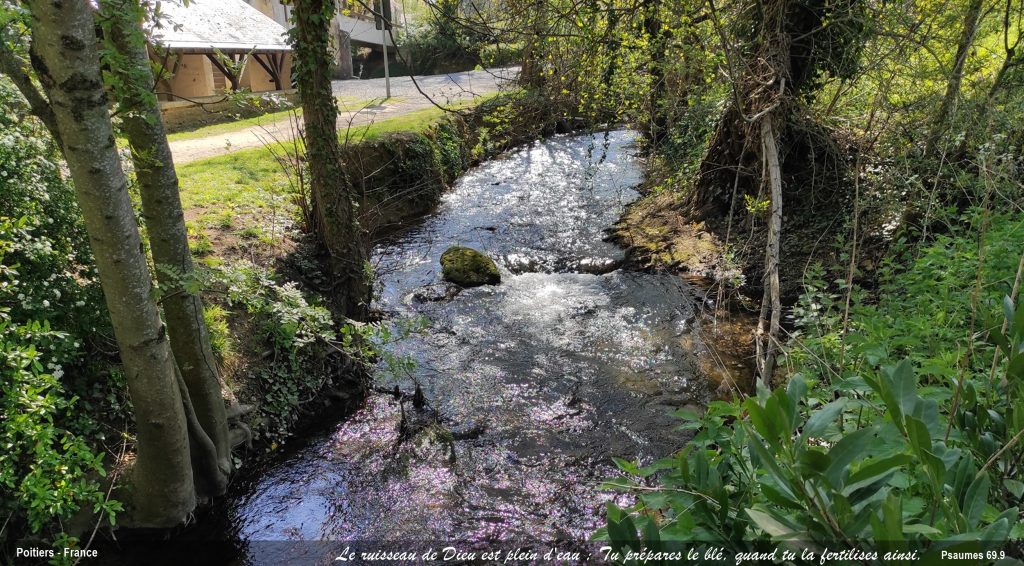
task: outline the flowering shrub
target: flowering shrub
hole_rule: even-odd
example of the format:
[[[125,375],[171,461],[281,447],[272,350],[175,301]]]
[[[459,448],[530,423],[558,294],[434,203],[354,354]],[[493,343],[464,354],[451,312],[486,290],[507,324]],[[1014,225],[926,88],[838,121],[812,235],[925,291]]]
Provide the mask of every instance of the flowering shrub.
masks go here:
[[[106,474],[102,452],[93,448],[99,427],[87,411],[82,410],[83,400],[72,392],[72,384],[86,382],[82,373],[88,348],[84,336],[102,336],[109,326],[86,238],[72,190],[62,177],[56,149],[38,124],[18,112],[19,101],[8,84],[0,82],[0,416],[0,513],[7,521],[7,528],[0,532],[0,541],[32,534],[44,535],[57,522],[68,519],[81,509],[105,513],[112,522],[120,504],[107,500],[99,479]]]

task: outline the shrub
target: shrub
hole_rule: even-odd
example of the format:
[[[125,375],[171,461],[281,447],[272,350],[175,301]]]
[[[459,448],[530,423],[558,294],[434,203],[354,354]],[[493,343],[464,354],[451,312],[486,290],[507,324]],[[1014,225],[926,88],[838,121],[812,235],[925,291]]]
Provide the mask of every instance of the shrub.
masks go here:
[[[204,307],[204,320],[208,330],[211,348],[218,359],[222,363],[233,355],[233,350],[227,318],[228,313],[222,306],[215,304],[211,304]]]
[[[87,385],[85,361],[88,348],[85,338],[100,339],[108,332],[109,324],[71,187],[62,179],[57,151],[40,126],[19,111],[21,102],[7,82],[0,80],[0,369],[0,513],[9,523],[0,536],[12,541],[26,535],[58,536],[59,525],[81,510],[105,513],[111,524],[121,504],[107,500],[99,479],[104,476],[103,451],[93,448],[102,437],[89,404],[96,398],[121,398],[106,387]]]
[[[523,43],[513,43],[511,44],[487,44],[482,46],[480,50],[480,58],[481,64],[485,67],[503,67],[522,63],[523,55]]]
[[[257,330],[255,340],[259,348],[267,348],[262,355],[264,362],[255,365],[246,387],[248,396],[257,400],[257,415],[250,424],[255,438],[272,450],[290,435],[304,407],[328,388],[343,383],[359,383],[361,375],[353,375],[379,363],[387,371],[398,371],[408,368],[409,361],[388,354],[382,346],[416,329],[420,321],[398,326],[398,333],[382,323],[367,324],[350,321],[339,324],[320,300],[303,292],[294,282],[280,282],[273,271],[242,261],[215,271],[214,279],[226,288],[229,307],[242,307],[251,318]]]
[[[789,343],[782,365],[790,371],[788,387],[739,401],[712,403],[704,415],[684,414],[684,429],[697,431],[693,440],[680,453],[647,466],[618,461],[626,476],[609,487],[639,493],[634,506],[609,508],[607,526],[598,535],[620,551],[669,546],[680,540],[719,545],[740,553],[768,542],[812,547],[868,545],[881,552],[899,549],[918,550],[922,559],[946,550],[995,550],[1008,539],[1024,537],[1020,509],[1024,486],[1018,479],[1024,412],[1024,309],[1007,296],[1022,253],[1019,217],[993,216],[982,249],[986,261],[979,262],[978,211],[968,211],[959,229],[914,249],[898,246],[880,274],[877,299],[854,289],[847,334],[843,334],[844,291],[834,292],[812,272],[805,295],[795,311],[799,335]]]
[[[432,4],[422,23],[412,23],[401,38],[400,47],[406,61],[411,63],[411,72],[419,74],[431,74],[469,70],[475,66],[479,39],[471,35],[457,23],[460,8],[458,0],[441,0]]]

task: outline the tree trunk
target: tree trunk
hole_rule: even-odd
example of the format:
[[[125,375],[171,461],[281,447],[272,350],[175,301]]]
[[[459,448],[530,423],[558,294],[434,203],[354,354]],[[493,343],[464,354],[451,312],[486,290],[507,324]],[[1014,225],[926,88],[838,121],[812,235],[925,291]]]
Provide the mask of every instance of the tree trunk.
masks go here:
[[[338,35],[339,40],[338,45],[338,55],[337,78],[345,80],[354,78],[354,73],[351,42],[351,34],[343,30],[339,30]]]
[[[761,311],[757,333],[757,339],[759,379],[765,387],[769,387],[774,366],[780,328],[781,308],[781,297],[779,272],[782,213],[782,176],[775,132],[773,127],[771,112],[761,119],[760,125],[762,152],[770,194],[770,210],[765,261],[765,280]],[[768,327],[766,336],[765,329],[766,323]]]
[[[1003,37],[1004,59],[987,94],[986,100],[985,111],[989,108],[996,96],[1003,87],[1007,75],[1010,70],[1022,62],[1017,51],[1024,36],[1024,30],[1018,26],[1016,40],[1011,45],[1010,38],[1010,32],[1013,27],[1012,10],[1013,6],[1011,0],[1006,0],[1005,2],[1002,20],[1002,31]]]
[[[29,0],[32,15],[33,63],[52,105],[109,310],[135,412],[137,429],[135,465],[133,471],[134,518],[140,526],[169,527],[182,522],[195,506],[196,500],[182,400],[177,386],[175,361],[151,291],[151,278],[115,143],[100,71],[92,9],[88,2],[73,1]]]
[[[329,29],[335,6],[334,0],[296,0],[294,4],[296,77],[302,105],[307,156],[310,172],[312,203],[317,224],[315,229],[330,255],[333,273],[336,278],[336,303],[348,317],[358,320],[365,319],[370,300],[369,257],[365,236],[356,216],[356,203],[362,200],[349,192],[357,189],[344,185],[339,141],[336,128],[337,110],[329,75],[331,65]]]
[[[665,104],[666,80],[664,69],[664,61],[668,39],[662,21],[660,12],[661,8],[661,0],[647,0],[644,6],[645,16],[643,22],[644,31],[651,44],[651,55],[648,65],[648,71],[652,82],[648,99],[648,103],[650,107],[650,118],[648,136],[652,145],[656,147],[663,142],[667,134],[667,114],[663,106]]]
[[[210,343],[200,296],[189,291],[184,284],[195,276],[179,192],[179,184],[156,99],[149,88],[155,83],[141,26],[144,15],[138,0],[105,0],[102,6],[110,38],[122,57],[123,68],[113,70],[124,78],[125,90],[122,101],[124,130],[129,142],[142,202],[142,209],[158,279],[162,292],[162,303],[173,353],[187,388],[183,401],[194,411],[199,426],[190,427],[194,472],[199,496],[210,497],[225,494],[232,466],[231,451],[220,378]],[[203,447],[213,447],[208,453]]]
[[[983,4],[983,0],[972,0],[968,7],[953,64],[947,83],[946,90],[940,108],[936,114],[926,141],[926,155],[934,155],[940,138],[945,133],[948,122],[955,109],[960,94],[964,68],[980,23]]]

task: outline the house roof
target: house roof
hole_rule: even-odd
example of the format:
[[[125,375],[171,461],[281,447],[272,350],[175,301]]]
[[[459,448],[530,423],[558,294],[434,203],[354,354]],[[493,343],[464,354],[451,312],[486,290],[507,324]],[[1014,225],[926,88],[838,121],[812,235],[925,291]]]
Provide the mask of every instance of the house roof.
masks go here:
[[[154,42],[168,49],[196,52],[207,52],[215,50],[226,52],[270,52],[291,51],[285,36],[285,28],[242,0],[189,0],[186,7],[181,0],[164,0],[158,4],[163,15],[159,26],[150,30]]]

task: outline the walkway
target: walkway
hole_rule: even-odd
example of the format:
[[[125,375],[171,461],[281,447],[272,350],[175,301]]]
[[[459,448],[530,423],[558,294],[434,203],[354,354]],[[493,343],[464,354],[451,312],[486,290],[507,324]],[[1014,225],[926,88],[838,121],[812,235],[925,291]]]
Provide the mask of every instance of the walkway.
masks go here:
[[[334,94],[349,100],[381,100],[374,106],[340,108],[338,123],[339,130],[352,126],[364,125],[433,106],[430,99],[443,106],[471,100],[475,96],[496,92],[501,86],[510,82],[517,72],[517,68],[471,71],[446,75],[418,76],[415,81],[427,96],[421,94],[410,77],[391,78],[391,101],[383,101],[385,94],[385,79],[334,81],[332,85]],[[265,140],[289,141],[295,134],[287,118],[268,123],[246,127],[201,138],[177,140],[170,143],[174,161],[178,165],[263,145]]]

